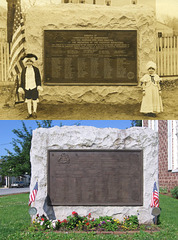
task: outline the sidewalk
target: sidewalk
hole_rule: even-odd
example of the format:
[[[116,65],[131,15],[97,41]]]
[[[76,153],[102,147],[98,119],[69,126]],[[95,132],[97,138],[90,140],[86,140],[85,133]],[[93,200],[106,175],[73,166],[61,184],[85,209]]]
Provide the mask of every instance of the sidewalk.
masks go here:
[[[0,188],[0,196],[5,195],[10,195],[15,194],[26,193],[30,192],[30,188],[29,187],[27,188]]]

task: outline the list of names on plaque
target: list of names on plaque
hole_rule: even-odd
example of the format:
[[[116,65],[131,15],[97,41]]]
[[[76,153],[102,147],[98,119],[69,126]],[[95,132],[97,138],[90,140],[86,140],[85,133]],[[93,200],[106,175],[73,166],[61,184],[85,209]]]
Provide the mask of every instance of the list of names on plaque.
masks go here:
[[[124,206],[133,205],[142,205],[143,201],[143,160],[142,151],[138,150],[82,150],[73,150],[65,151],[49,150],[48,155],[48,194],[51,205],[126,205]]]
[[[50,84],[69,84],[73,83],[78,84],[118,84],[137,84],[137,32],[134,30],[71,30],[46,30],[44,36],[45,73],[45,83]],[[127,73],[132,73],[128,75],[133,77],[128,77]]]

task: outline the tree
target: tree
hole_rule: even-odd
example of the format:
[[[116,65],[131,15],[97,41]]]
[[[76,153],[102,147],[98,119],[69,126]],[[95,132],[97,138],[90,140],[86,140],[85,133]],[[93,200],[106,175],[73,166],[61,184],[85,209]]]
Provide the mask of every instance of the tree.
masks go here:
[[[135,127],[133,126],[138,127],[142,127],[142,120],[132,120],[131,123],[131,127]]]
[[[31,174],[30,155],[31,144],[32,136],[32,130],[30,127],[28,130],[24,122],[22,120],[22,129],[15,129],[11,131],[17,136],[17,139],[13,138],[12,141],[13,148],[13,152],[12,152],[7,149],[6,148],[7,154],[7,155],[1,157],[2,161],[0,171],[0,175],[9,176],[22,176],[25,174]],[[52,120],[44,120],[40,121],[36,121],[37,127],[49,128],[52,127]]]

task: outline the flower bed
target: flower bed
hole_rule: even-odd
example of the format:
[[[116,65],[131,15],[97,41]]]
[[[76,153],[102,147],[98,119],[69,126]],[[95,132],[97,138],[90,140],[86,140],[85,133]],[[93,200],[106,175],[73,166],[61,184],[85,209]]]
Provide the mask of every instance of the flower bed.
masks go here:
[[[118,219],[113,219],[112,217],[108,216],[96,218],[96,219],[92,218],[91,213],[90,213],[86,216],[80,216],[77,212],[73,211],[71,215],[61,221],[59,220],[50,220],[45,216],[39,216],[37,213],[36,219],[33,221],[32,228],[36,230],[41,230],[74,231],[79,231],[77,232],[85,231],[89,232],[90,231],[94,231],[97,233],[119,232],[135,230],[155,230],[152,226],[139,225],[138,218],[136,215],[128,216],[125,217],[123,221],[119,221]]]

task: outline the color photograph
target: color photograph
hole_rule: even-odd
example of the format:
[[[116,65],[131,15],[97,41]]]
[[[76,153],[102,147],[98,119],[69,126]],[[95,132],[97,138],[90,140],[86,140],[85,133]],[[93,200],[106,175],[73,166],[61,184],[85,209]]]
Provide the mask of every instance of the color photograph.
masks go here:
[[[159,240],[178,240],[178,66],[178,0],[172,0],[0,0],[0,142],[0,240],[56,240]]]

